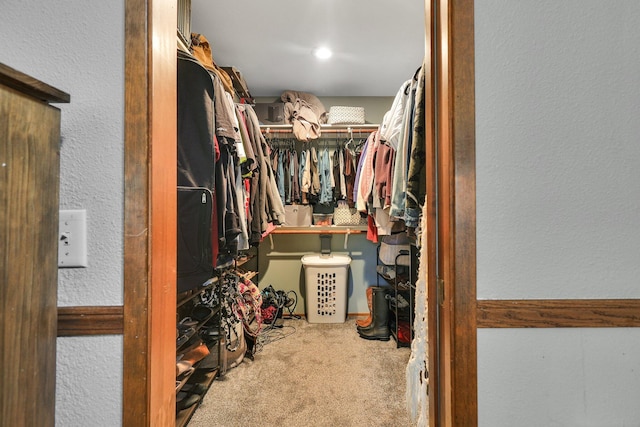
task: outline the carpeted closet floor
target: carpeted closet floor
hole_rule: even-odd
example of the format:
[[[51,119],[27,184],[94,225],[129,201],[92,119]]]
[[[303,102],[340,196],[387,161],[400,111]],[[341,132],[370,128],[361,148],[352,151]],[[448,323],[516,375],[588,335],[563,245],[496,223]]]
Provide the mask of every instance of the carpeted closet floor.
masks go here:
[[[291,426],[302,427],[327,426],[388,427],[411,426],[406,406],[405,391],[405,368],[410,356],[410,348],[397,348],[393,338],[386,342],[364,340],[358,336],[354,319],[338,324],[311,324],[303,320],[285,318],[283,329],[276,328],[263,335],[254,360],[246,359],[214,382],[189,423],[189,427]]]

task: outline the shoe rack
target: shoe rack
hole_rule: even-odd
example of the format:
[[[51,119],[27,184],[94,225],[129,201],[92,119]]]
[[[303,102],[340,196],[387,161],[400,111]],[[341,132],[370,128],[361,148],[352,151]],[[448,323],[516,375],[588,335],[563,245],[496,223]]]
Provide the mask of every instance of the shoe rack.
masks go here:
[[[417,276],[418,251],[413,240],[409,244],[409,250],[400,250],[396,256],[393,265],[389,266],[381,263],[379,254],[380,244],[377,249],[377,285],[380,286],[380,279],[384,280],[392,289],[387,295],[390,314],[389,319],[390,334],[396,342],[396,347],[409,347],[414,337],[413,325],[415,302],[415,283]]]
[[[221,311],[219,277],[216,275],[198,288],[179,294],[177,303],[176,352],[176,427],[186,426],[204,396],[220,371],[221,340],[220,315]]]
[[[222,307],[222,280],[225,275],[233,274],[250,280],[259,273],[246,267],[255,264],[257,268],[257,250],[251,249],[229,262],[216,268],[213,273],[213,277],[195,289],[178,294],[176,324],[176,427],[183,427],[187,424],[215,380],[223,374],[224,332],[222,326],[224,311]]]

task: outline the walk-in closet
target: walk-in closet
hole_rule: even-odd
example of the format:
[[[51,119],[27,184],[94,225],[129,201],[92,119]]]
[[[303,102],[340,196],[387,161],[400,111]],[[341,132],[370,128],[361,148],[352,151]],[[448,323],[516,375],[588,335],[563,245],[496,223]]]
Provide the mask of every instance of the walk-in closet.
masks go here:
[[[251,6],[219,1],[179,0],[177,30],[177,187],[176,426],[240,426],[258,423],[265,425],[426,425],[428,380],[425,270],[429,261],[424,210],[427,197],[427,143],[426,78],[430,65],[425,59],[424,5],[360,1],[348,5],[338,2],[307,3],[280,1]],[[334,49],[320,58],[314,56],[320,49]],[[384,19],[395,22],[385,29]]]

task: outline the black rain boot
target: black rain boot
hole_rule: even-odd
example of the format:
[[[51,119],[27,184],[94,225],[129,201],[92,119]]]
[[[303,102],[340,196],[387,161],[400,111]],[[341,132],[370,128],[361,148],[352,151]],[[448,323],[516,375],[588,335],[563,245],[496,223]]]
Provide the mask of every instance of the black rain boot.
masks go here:
[[[389,289],[385,287],[373,287],[372,304],[372,320],[370,325],[366,327],[358,327],[357,329],[360,336],[365,339],[388,341],[390,338],[390,332],[388,323],[389,319],[389,310],[388,303],[386,296],[388,293]]]

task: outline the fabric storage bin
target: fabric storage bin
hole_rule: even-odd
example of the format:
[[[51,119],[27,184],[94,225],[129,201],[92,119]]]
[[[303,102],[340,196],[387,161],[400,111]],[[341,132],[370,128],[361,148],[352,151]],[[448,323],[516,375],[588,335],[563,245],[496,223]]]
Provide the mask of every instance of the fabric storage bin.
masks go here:
[[[312,323],[345,323],[347,314],[348,278],[348,271],[351,259],[348,255],[304,255],[301,260],[305,271],[305,296],[307,322]]]
[[[409,239],[406,233],[403,232],[395,234],[383,236],[381,239],[379,255],[380,262],[386,265],[396,265],[396,258],[402,250],[410,251],[410,244]],[[410,259],[409,255],[404,255],[397,258],[397,265],[410,265]]]
[[[285,224],[282,226],[291,227],[309,227],[312,223],[312,207],[309,205],[285,205]]]
[[[331,106],[329,112],[328,124],[365,124],[365,111],[363,107],[341,106]]]

